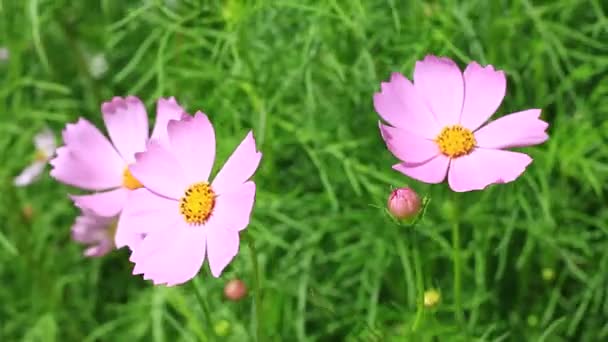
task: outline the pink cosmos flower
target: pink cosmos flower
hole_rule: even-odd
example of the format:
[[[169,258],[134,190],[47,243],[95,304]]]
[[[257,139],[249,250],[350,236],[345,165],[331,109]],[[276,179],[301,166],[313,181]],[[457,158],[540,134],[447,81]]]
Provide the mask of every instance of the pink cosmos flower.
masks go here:
[[[144,105],[138,98],[130,96],[125,98],[115,97],[110,101],[103,103],[101,108],[104,121],[112,143],[90,122],[82,118],[74,124],[68,124],[63,132],[64,145],[56,150],[57,156],[49,162],[53,166],[51,176],[63,183],[87,190],[98,191],[90,195],[70,196],[79,208],[89,210],[99,216],[111,217],[118,215],[127,203],[128,195],[134,190],[142,187],[141,183],[132,175],[127,166],[135,162],[135,154],[144,150],[149,139],[148,118]],[[166,127],[169,120],[178,119],[187,115],[172,96],[167,99],[159,99],[157,105],[157,114],[155,126],[150,139],[165,141],[167,136]],[[141,237],[135,235],[132,242],[136,243]]]
[[[393,73],[390,81],[381,84],[381,92],[374,94],[374,105],[376,110],[390,125],[380,124],[380,130],[389,150],[402,162],[393,166],[395,170],[417,180],[428,183],[442,183],[446,177],[452,190],[460,192],[484,189],[490,184],[511,182],[520,176],[532,161],[529,155],[504,149],[539,144],[549,139],[546,131],[548,124],[540,119],[541,109],[530,109],[504,116],[483,126],[494,113],[504,98],[506,89],[506,79],[503,71],[496,71],[491,65],[484,67],[472,61],[462,73],[456,63],[447,58],[428,56],[416,64],[412,83],[400,73]]]
[[[84,255],[88,257],[100,257],[110,252],[114,247],[114,233],[115,233],[117,217],[103,217],[95,215],[92,211],[84,210],[76,219],[71,231],[73,240],[85,244],[90,245],[90,247],[85,250]]]
[[[125,208],[120,219],[116,241],[118,246],[128,243],[120,233],[128,231],[130,235],[143,234],[144,238],[132,251],[130,260],[135,263],[133,274],[140,274],[158,284],[176,285],[188,281],[198,273],[207,256],[212,275],[217,278],[237,253],[239,248],[239,234],[249,223],[255,197],[255,183],[249,179],[258,167],[262,154],[256,150],[255,140],[251,131],[243,140],[210,184],[209,179],[215,157],[215,137],[214,128],[204,113],[197,112],[195,116],[178,121],[171,121],[168,125],[168,143],[164,146],[156,142],[149,142],[146,152],[136,154],[136,162],[128,168],[145,187],[134,191],[131,197],[132,204]]]
[[[47,126],[42,131],[34,136],[34,143],[36,150],[34,161],[19,174],[14,180],[14,186],[26,186],[39,179],[49,160],[54,156],[56,148],[55,135]]]

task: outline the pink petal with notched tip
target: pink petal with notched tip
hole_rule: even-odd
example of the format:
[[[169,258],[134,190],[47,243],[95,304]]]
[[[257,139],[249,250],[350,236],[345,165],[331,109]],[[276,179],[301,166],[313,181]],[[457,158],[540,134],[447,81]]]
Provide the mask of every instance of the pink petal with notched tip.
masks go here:
[[[439,154],[439,149],[437,145],[434,141],[419,136],[414,133],[389,126],[380,124],[380,128],[381,134],[389,150],[398,158],[402,161],[410,163],[420,163],[428,160]]]
[[[523,173],[528,165],[532,162],[532,158],[525,154],[517,152],[479,148],[475,148],[470,154],[452,160],[448,176],[449,185],[452,190],[458,192],[463,192],[483,189],[492,184],[499,183],[507,183],[515,180]]]
[[[462,74],[457,64],[449,58],[428,55],[421,61],[416,62],[414,73],[414,86],[426,102],[442,127],[460,123],[461,114],[464,97],[464,84]]]
[[[176,225],[147,235],[132,255],[131,259],[135,264],[133,274],[143,274],[145,278],[153,280],[155,284],[166,284],[170,286],[181,284],[191,279],[198,274],[205,258],[206,247],[205,229],[192,229],[197,227],[192,227],[185,225]]]
[[[213,165],[215,158],[215,133],[214,129],[206,115],[202,112],[198,112],[191,118],[187,118],[180,121],[170,121],[167,127],[170,145],[170,151],[183,168],[186,181],[190,184],[204,181],[208,181]]]
[[[148,137],[148,120],[146,110],[144,104],[137,97],[129,96],[125,98],[115,97],[110,101],[103,103],[101,107],[104,121],[110,137],[115,147],[127,163],[133,163],[135,153],[144,151]]]
[[[128,203],[124,208],[118,222],[115,239],[115,243],[118,249],[127,246],[133,249],[141,241],[141,237],[177,224],[184,221],[179,210],[179,202],[175,200],[153,194],[148,189],[142,188],[130,192],[128,198]]]
[[[55,158],[49,162],[54,167],[50,174],[60,182],[87,190],[104,190],[121,186],[125,166],[125,162],[103,134],[87,120],[81,119],[74,124],[68,124],[63,132],[63,136],[65,145],[57,149]]]
[[[148,189],[160,195],[174,199],[178,199],[182,197],[187,187],[191,185],[182,166],[173,153],[169,151],[157,141],[149,141],[146,152],[136,153],[136,162],[130,165],[129,169],[133,176]]]
[[[250,131],[231,155],[213,180],[212,187],[216,194],[220,194],[232,192],[234,188],[237,188],[250,179],[258,167],[263,153],[257,151],[255,139],[252,132]]]
[[[409,80],[399,73],[392,73],[390,82],[381,82],[381,91],[374,94],[373,100],[375,109],[381,117],[393,126],[416,134],[422,137],[433,139],[440,132],[441,128],[435,116],[430,110],[420,93]]]
[[[166,144],[168,142],[167,127],[168,123],[172,120],[180,120],[183,118],[188,118],[189,116],[185,111],[173,97],[161,98],[157,101],[157,107],[156,118],[153,131],[150,139],[158,139],[162,144]]]
[[[541,109],[531,109],[507,115],[500,118],[489,123],[475,132],[475,138],[479,147],[498,149],[529,146],[536,145],[544,142],[549,138],[545,131],[548,127],[548,123],[540,119]]]
[[[506,78],[504,72],[495,70],[493,66],[481,67],[477,62],[471,62],[466,68],[463,75],[464,79],[465,95],[460,124],[465,127],[473,131],[480,127],[484,123],[493,115],[500,105],[506,93]]]
[[[445,179],[450,162],[450,159],[442,154],[438,154],[438,155],[426,162],[414,164],[412,163],[402,163],[394,165],[392,168],[412,178],[426,183],[435,184],[440,183]]]
[[[239,186],[229,193],[224,193],[216,197],[215,204],[212,215],[209,219],[209,224],[215,226],[238,231],[245,229],[249,223],[251,214],[255,200],[255,193],[256,187],[254,182],[250,181]]]

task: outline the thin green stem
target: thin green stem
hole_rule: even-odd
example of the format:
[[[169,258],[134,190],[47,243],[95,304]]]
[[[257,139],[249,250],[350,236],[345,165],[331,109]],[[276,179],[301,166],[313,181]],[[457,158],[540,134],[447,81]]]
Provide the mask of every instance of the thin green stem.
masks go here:
[[[418,328],[420,323],[421,323],[424,312],[424,281],[422,271],[422,265],[416,235],[417,234],[415,226],[410,228],[412,231],[412,251],[414,259],[414,263],[416,276],[416,302],[417,310],[414,322],[412,326],[412,331],[415,332]]]
[[[460,229],[458,221],[454,221],[452,225],[452,240],[453,248],[452,246],[453,270],[453,281],[454,303],[456,320],[460,323],[464,323],[464,316],[462,306],[462,301],[461,294],[462,286],[461,282],[462,274],[462,265],[460,243]]]
[[[192,282],[190,282],[191,286],[205,317],[204,319],[206,323],[212,342],[215,338],[215,331],[213,325],[212,326],[211,314],[208,303],[205,298],[201,293],[197,285],[197,278],[194,278]],[[207,334],[205,334],[205,338],[207,338]]]
[[[250,250],[251,260],[253,266],[254,294],[255,307],[256,319],[256,340],[259,342],[263,342],[262,335],[262,303],[262,299],[260,281],[259,268],[257,254],[254,241],[249,235],[247,238],[247,243]]]

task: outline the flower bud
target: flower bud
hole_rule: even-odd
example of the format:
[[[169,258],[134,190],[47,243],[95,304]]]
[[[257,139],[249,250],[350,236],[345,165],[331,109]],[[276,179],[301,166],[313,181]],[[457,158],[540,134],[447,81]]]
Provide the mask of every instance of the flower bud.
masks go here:
[[[30,222],[32,219],[34,215],[34,210],[32,206],[33,205],[27,204],[21,208],[21,213],[23,218],[28,222]]]
[[[226,320],[219,320],[214,326],[214,330],[216,335],[220,337],[224,337],[228,335],[230,331],[230,323]]]
[[[547,267],[542,270],[542,277],[545,281],[550,282],[555,279],[555,273],[554,269]]]
[[[424,304],[427,308],[431,308],[437,305],[441,299],[441,295],[440,294],[437,290],[433,289],[430,289],[424,292]]]
[[[224,290],[224,294],[226,298],[233,301],[237,301],[243,298],[247,293],[247,288],[244,282],[238,279],[233,279],[228,282],[225,286]]]
[[[408,187],[404,187],[395,190],[390,194],[387,205],[389,211],[395,218],[400,219],[408,219],[416,216],[420,210],[421,205],[421,201],[419,197],[416,192],[412,189]]]

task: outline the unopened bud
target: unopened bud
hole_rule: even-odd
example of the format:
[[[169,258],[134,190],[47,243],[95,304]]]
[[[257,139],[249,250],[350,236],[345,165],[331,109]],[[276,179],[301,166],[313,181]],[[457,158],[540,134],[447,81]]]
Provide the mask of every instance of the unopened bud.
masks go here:
[[[549,267],[542,269],[542,277],[545,281],[549,282],[553,280],[555,277],[555,271],[551,268],[547,268]]]
[[[224,337],[228,335],[230,331],[230,323],[226,320],[219,320],[214,326],[214,330],[216,335],[220,337]]]
[[[237,301],[243,298],[247,293],[247,288],[244,282],[238,279],[233,279],[228,282],[225,286],[224,290],[224,294],[226,298],[233,301]]]
[[[441,295],[440,294],[437,290],[433,289],[430,289],[424,292],[424,304],[427,308],[431,308],[437,305],[441,299]]]
[[[25,220],[29,222],[30,221],[31,221],[34,215],[34,211],[32,205],[28,204],[27,204],[22,207],[22,215]]]
[[[411,218],[416,216],[420,210],[421,206],[421,201],[419,197],[416,192],[412,189],[408,187],[404,187],[395,190],[390,194],[387,205],[389,211],[395,218],[400,219],[406,219]]]

